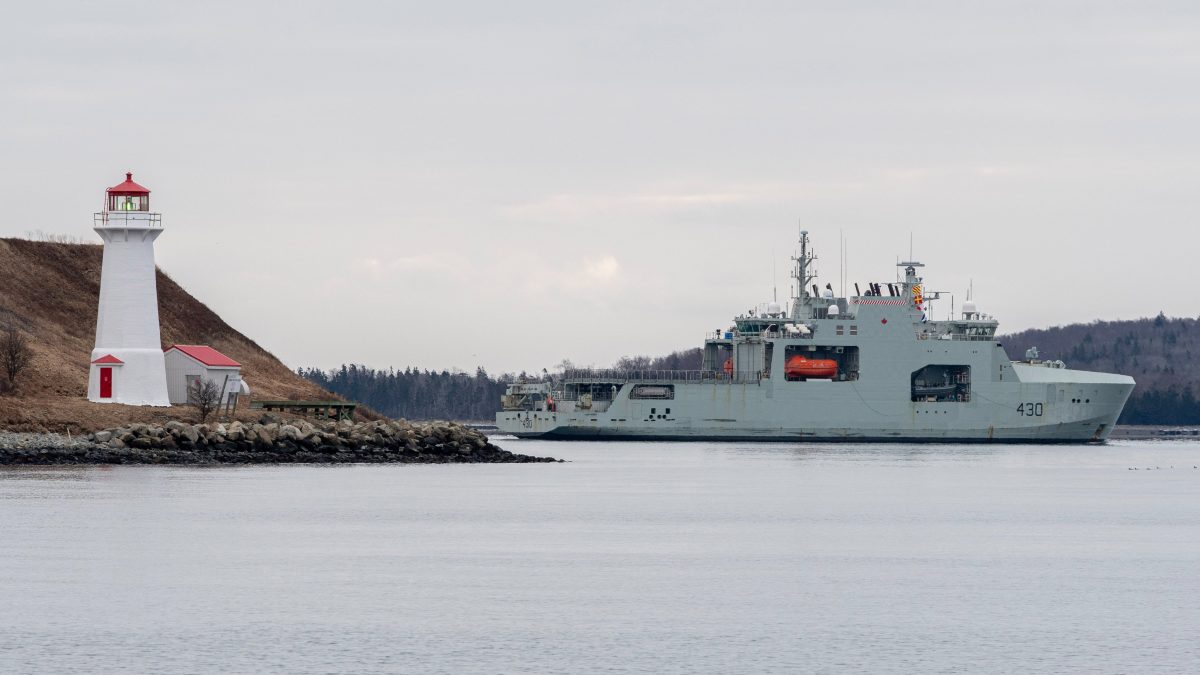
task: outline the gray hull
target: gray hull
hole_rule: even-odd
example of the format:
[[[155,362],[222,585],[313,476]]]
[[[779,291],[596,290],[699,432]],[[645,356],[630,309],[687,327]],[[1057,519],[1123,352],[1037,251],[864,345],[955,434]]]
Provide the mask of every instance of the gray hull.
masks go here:
[[[735,325],[706,339],[701,371],[638,372],[572,371],[551,382],[513,384],[496,419],[500,431],[525,438],[772,441],[1088,443],[1107,439],[1136,383],[1128,376],[1067,369],[1061,361],[1040,361],[1033,350],[1022,363],[1011,360],[995,337],[997,322],[966,303],[961,319],[928,321],[917,263],[901,263],[907,274],[888,297],[875,292],[850,298],[801,294],[787,314],[776,307],[735,318]],[[804,290],[811,279],[803,234],[795,276]]]
[[[1017,383],[989,388],[977,394],[970,403],[895,402],[886,390],[849,384],[846,392],[829,391],[841,383],[782,383],[801,386],[801,390],[780,391],[776,384],[754,385],[739,384],[675,385],[676,400],[653,402],[618,399],[603,413],[531,411],[498,413],[497,422],[500,431],[520,437],[589,440],[667,440],[877,442],[945,442],[968,443],[1009,442],[1072,443],[1102,442],[1110,434],[1134,383],[1105,381],[1116,376],[1058,369],[1055,375],[1068,376],[1055,383]],[[1038,414],[1028,416],[1024,411],[1031,403]]]

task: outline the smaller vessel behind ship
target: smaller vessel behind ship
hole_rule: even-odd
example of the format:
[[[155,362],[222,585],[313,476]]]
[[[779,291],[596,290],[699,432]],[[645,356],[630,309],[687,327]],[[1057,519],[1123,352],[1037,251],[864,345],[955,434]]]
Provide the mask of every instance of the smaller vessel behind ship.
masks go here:
[[[801,232],[793,274],[798,290],[787,311],[773,303],[735,319],[731,327],[705,339],[700,371],[567,370],[557,378],[509,385],[496,418],[500,431],[527,438],[680,440],[1030,442],[1101,442],[1109,436],[1135,383],[1129,376],[1067,369],[1062,361],[1041,361],[1032,349],[1024,361],[1012,361],[995,338],[998,322],[967,301],[958,316],[944,321],[929,320],[925,311],[926,296],[919,261],[900,262],[904,281],[869,284],[851,297],[836,297],[829,283],[823,291],[813,283],[816,278],[807,232]]]

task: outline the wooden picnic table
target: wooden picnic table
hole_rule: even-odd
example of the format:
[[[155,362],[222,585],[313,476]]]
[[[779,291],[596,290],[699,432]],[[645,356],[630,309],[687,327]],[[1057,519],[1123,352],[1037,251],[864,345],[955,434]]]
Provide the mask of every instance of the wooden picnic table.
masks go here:
[[[254,409],[263,409],[269,411],[291,412],[307,416],[311,413],[317,418],[353,421],[355,411],[357,407],[356,403],[335,400],[321,401],[287,400],[260,400],[251,402],[250,407]]]

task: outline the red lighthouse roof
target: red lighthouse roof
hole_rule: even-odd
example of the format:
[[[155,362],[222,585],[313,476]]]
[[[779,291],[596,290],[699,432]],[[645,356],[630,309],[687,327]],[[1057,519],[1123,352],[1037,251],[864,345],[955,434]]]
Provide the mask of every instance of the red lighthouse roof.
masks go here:
[[[150,195],[150,190],[132,180],[132,172],[127,172],[125,181],[118,185],[109,188],[105,191],[110,195],[117,196],[129,196]]]

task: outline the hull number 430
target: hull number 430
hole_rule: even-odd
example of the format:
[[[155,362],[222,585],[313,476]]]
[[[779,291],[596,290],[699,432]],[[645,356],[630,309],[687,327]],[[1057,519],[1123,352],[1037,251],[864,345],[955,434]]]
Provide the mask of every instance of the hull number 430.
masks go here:
[[[1019,404],[1017,408],[1018,415],[1031,416],[1042,416],[1044,412],[1044,404],[1040,402],[1035,403],[1029,402]]]

